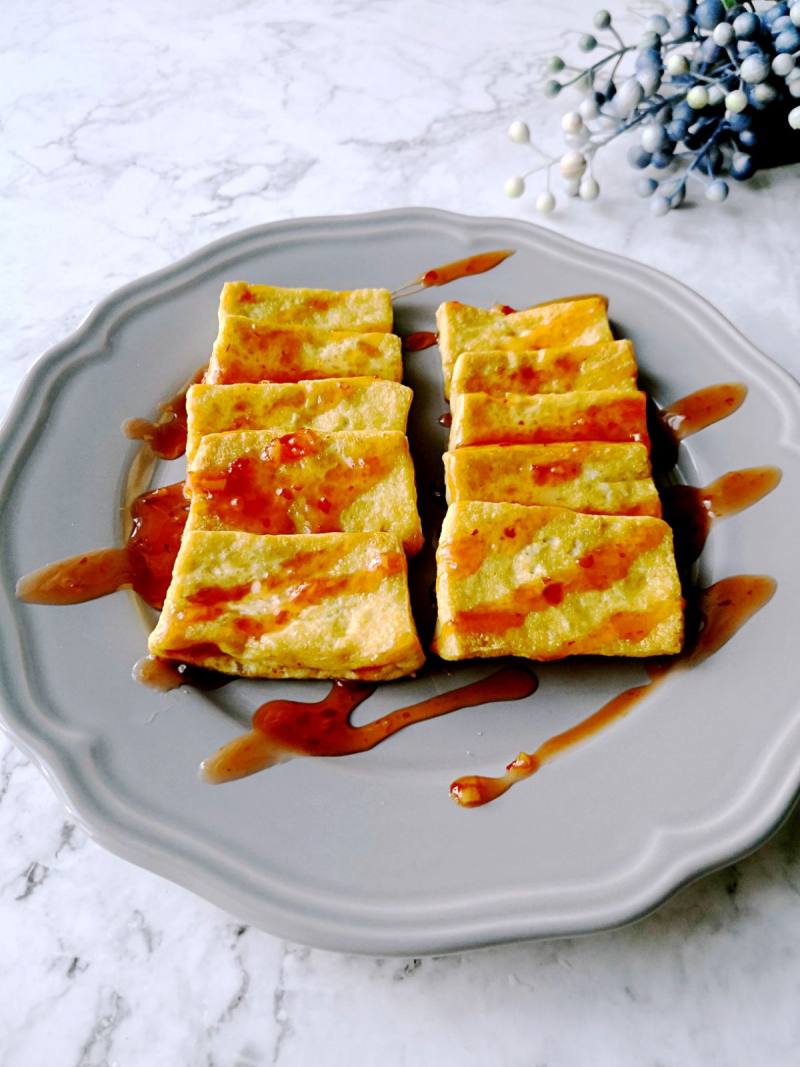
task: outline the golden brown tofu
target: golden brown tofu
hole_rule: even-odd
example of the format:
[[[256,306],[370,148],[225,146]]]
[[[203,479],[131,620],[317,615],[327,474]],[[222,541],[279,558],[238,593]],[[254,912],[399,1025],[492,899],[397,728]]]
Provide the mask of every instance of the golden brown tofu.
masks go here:
[[[361,289],[338,291],[321,289],[287,288],[238,282],[226,282],[221,292],[219,308],[220,317],[231,314],[245,317],[265,323],[314,327],[330,330],[344,330],[356,332],[390,332],[393,324],[393,312],[390,292],[385,289]]]
[[[187,475],[191,501],[187,530],[236,530],[264,534],[283,534],[380,531],[394,534],[409,554],[418,552],[423,542],[416,502],[414,471],[406,437],[400,432],[353,432],[326,433],[304,430],[277,437],[269,431],[245,431],[203,436]]]
[[[497,503],[462,502],[451,505],[445,518],[437,555],[437,595],[439,615],[434,646],[440,657],[450,660],[511,655],[538,660],[550,660],[578,654],[638,657],[679,653],[683,638],[683,608],[669,525],[657,518],[584,515],[566,509]]]
[[[182,542],[162,613],[148,643],[151,654],[232,674],[264,678],[350,678],[379,681],[413,673],[425,661],[409,606],[406,559],[398,541],[389,534],[369,533],[275,536],[236,532],[187,531]]]
[[[503,309],[478,308],[453,301],[441,303],[436,314],[438,342],[442,360],[445,396],[449,398],[451,379],[456,359],[463,352],[480,349],[486,351],[511,349],[515,351],[569,345],[589,345],[613,340],[607,316],[607,301],[601,296],[594,295],[553,302],[507,314]]]
[[[559,393],[577,390],[615,389],[621,391],[634,391],[637,387],[637,369],[633,345],[629,340],[603,342],[593,345],[572,345],[523,351],[485,351],[481,349],[462,353],[456,360],[450,391],[451,397],[460,393],[483,392],[494,395],[509,393]]]
[[[268,429],[277,434],[286,434],[305,428],[328,432],[349,430],[360,431],[397,431],[405,434],[408,413],[412,397],[412,390],[395,382],[368,378],[343,378],[293,383],[271,383],[223,385],[200,384],[191,387],[187,394],[187,461],[191,462],[201,437],[208,434],[242,430]]]
[[[204,381],[213,384],[272,381],[277,382],[363,376],[379,378],[400,382],[403,370],[400,338],[390,333],[370,332],[363,333],[334,331],[307,327],[277,326],[238,316],[223,316]]]
[[[482,393],[459,394],[453,397],[450,448],[456,448],[466,445],[502,443],[537,444],[578,441],[640,442],[649,445],[646,421],[646,398],[643,392],[620,392],[612,390],[551,394],[506,394],[498,398]]]
[[[448,504],[458,501],[478,501],[557,506],[592,514],[643,515],[661,517],[660,500],[651,475],[647,447],[638,443],[581,442],[538,445],[489,445],[460,448],[444,455]]]

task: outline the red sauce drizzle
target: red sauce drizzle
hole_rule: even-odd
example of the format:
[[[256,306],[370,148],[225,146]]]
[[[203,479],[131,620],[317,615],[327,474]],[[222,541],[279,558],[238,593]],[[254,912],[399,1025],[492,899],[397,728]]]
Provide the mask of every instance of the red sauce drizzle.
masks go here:
[[[731,415],[741,406],[747,394],[747,387],[740,383],[724,383],[701,389],[675,402],[662,412],[662,418],[673,434],[679,441]]]
[[[676,555],[680,569],[685,569],[700,556],[714,521],[737,513],[755,504],[774,489],[781,481],[781,470],[773,465],[730,471],[707,486],[670,485],[662,493],[664,516],[674,530]]]
[[[531,670],[517,667],[507,667],[482,680],[400,709],[360,727],[352,726],[349,720],[351,713],[374,692],[375,686],[367,683],[343,681],[335,682],[326,697],[315,703],[280,700],[271,701],[258,708],[253,717],[251,731],[227,744],[202,764],[202,772],[207,781],[217,783],[238,779],[298,756],[342,756],[366,751],[408,726],[464,708],[502,700],[514,700],[529,696],[538,688],[538,680]]]
[[[152,607],[160,609],[163,605],[188,512],[188,503],[183,494],[183,482],[141,494],[132,505],[133,526],[126,545],[121,548],[107,548],[58,561],[25,576],[17,582],[16,595],[22,602],[55,605],[65,605],[85,602],[130,586]]]
[[[325,447],[323,438],[310,430],[300,431],[271,439],[265,450],[240,456],[224,469],[205,469],[189,472],[189,482],[194,492],[202,493],[210,511],[227,527],[254,533],[279,534],[337,532],[342,528],[342,514],[352,503],[389,474],[398,457],[394,444],[373,447],[369,454],[356,439],[340,452]],[[315,464],[300,464],[308,457],[316,457]]]
[[[435,346],[438,342],[438,337],[436,333],[428,331],[419,331],[407,335],[403,338],[402,343],[403,351],[409,353],[424,350]]]
[[[132,418],[125,421],[121,428],[124,435],[130,439],[146,441],[157,456],[166,459],[174,459],[184,454],[186,447],[187,419],[186,396],[189,388],[203,380],[207,367],[202,367],[195,374],[175,395],[159,405],[161,414],[157,421],[152,421],[141,418]]]
[[[523,752],[507,766],[505,773],[498,777],[475,775],[462,776],[451,783],[450,794],[463,807],[477,807],[496,799],[519,781],[531,777],[545,764],[575,745],[589,738],[625,714],[671,672],[699,664],[717,651],[757,612],[771,599],[776,587],[774,579],[764,576],[737,575],[724,579],[699,593],[697,609],[701,618],[701,627],[695,642],[690,649],[675,660],[655,660],[645,665],[651,680],[647,683],[625,690],[575,726],[548,739],[532,753]]]
[[[462,278],[486,272],[493,269],[515,253],[513,249],[505,249],[480,253],[427,270],[417,279],[424,288],[441,286]]]

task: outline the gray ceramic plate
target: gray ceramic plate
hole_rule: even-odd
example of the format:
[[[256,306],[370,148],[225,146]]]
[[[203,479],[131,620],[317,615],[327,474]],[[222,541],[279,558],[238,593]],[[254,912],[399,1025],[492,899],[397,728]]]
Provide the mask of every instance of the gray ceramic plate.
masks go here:
[[[16,402],[0,446],[0,535],[3,717],[12,737],[33,757],[96,839],[122,856],[175,880],[275,934],[338,950],[412,954],[455,950],[509,940],[593,931],[641,917],[684,882],[755,847],[777,825],[800,785],[800,660],[797,651],[800,389],[699,297],[665,275],[517,221],[459,217],[426,209],[290,222],[253,229],[221,241],[109,297],[74,335],[37,364]],[[683,450],[682,473],[702,485],[730,468],[776,463],[784,472],[782,485],[759,505],[715,528],[701,562],[705,583],[729,574],[768,572],[779,581],[777,595],[720,653],[696,670],[673,676],[628,716],[484,809],[462,811],[447,797],[450,780],[465,772],[499,773],[509,758],[580,719],[644,674],[635,664],[568,661],[542,668],[540,691],[527,701],[469,709],[405,731],[370,753],[333,760],[299,760],[226,787],[209,787],[196,776],[200,760],[239,731],[258,702],[280,692],[317,697],[323,683],[235,683],[210,695],[184,689],[162,696],[131,681],[130,666],[143,652],[148,622],[129,592],[68,609],[18,605],[12,596],[16,577],[55,558],[116,542],[120,534],[119,500],[135,448],[118,431],[124,417],[148,413],[207,357],[221,282],[231,278],[333,288],[400,284],[423,269],[479,250],[511,246],[518,254],[493,272],[416,296],[398,308],[399,332],[431,328],[434,307],[442,297],[519,306],[572,292],[605,291],[619,331],[635,340],[643,372],[661,403],[717,381],[744,381],[750,396],[736,415],[694,437]],[[439,477],[441,386],[436,350],[408,356],[408,379],[416,391],[412,423],[423,497]],[[359,721],[487,673],[486,664],[385,686],[359,710]]]

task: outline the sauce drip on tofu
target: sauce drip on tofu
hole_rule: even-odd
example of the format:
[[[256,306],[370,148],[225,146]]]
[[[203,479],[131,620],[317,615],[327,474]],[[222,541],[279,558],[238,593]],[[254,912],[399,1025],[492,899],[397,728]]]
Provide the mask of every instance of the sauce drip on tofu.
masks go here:
[[[338,548],[297,554],[286,560],[282,566],[256,580],[232,586],[203,586],[190,596],[181,608],[187,624],[211,622],[224,614],[228,606],[248,599],[253,609],[250,613],[238,615],[226,628],[224,647],[190,644],[170,649],[167,658],[186,662],[205,661],[209,658],[241,654],[248,641],[283,628],[307,608],[330,598],[374,592],[388,579],[405,573],[406,566],[405,555],[399,551],[378,553],[363,570],[337,575],[331,573],[338,561]]]
[[[187,421],[187,407],[186,398],[189,387],[202,381],[207,367],[201,367],[195,374],[175,395],[159,405],[161,416],[155,421],[138,418],[127,419],[122,425],[122,431],[129,439],[146,441],[157,456],[166,459],[175,459],[183,455],[186,449]]]
[[[658,546],[664,538],[664,526],[655,523],[640,527],[625,540],[602,542],[593,546],[589,552],[564,569],[519,585],[505,596],[459,612],[444,627],[452,626],[460,632],[487,634],[496,634],[522,625],[529,614],[560,605],[571,594],[603,590],[625,579],[634,561],[644,553]],[[447,567],[462,573],[476,573],[486,555],[486,544],[479,538],[462,538],[445,547],[441,554]],[[503,539],[492,543],[491,549],[516,551],[516,531],[513,526],[504,531]],[[618,637],[631,621],[620,619],[620,631],[612,627]],[[662,620],[654,617],[653,626]],[[643,617],[638,625],[646,625]]]
[[[133,523],[131,533],[124,547],[103,549],[79,555],[51,564],[20,579],[16,591],[17,598],[28,603],[63,605],[81,603],[112,593],[124,587],[131,587],[152,607],[160,609],[163,605],[188,512],[188,502],[183,495],[183,482],[147,492],[136,498],[131,509]]]
[[[233,740],[204,762],[201,769],[205,779],[216,784],[237,779],[299,756],[341,756],[367,751],[408,726],[465,708],[503,700],[515,700],[530,696],[538,688],[538,680],[532,670],[516,667],[505,667],[484,679],[394,711],[362,726],[353,726],[350,722],[351,713],[375,691],[375,685],[363,682],[337,681],[321,702],[309,703],[287,700],[275,700],[264,704],[254,713],[251,731]]]
[[[402,340],[402,347],[404,352],[410,353],[425,350],[436,345],[438,341],[437,334],[429,331],[419,331],[406,335]]]
[[[224,470],[201,470],[190,472],[189,481],[192,491],[204,494],[212,510],[226,526],[248,532],[264,534],[319,533],[342,531],[342,514],[356,500],[390,473],[398,459],[395,447],[372,448],[371,452],[336,455],[324,452],[320,437],[309,429],[272,439],[266,449],[259,453],[238,457]],[[317,457],[312,479],[307,467],[299,474],[297,463],[309,457]]]
[[[146,686],[165,692],[184,686],[205,690],[211,690],[219,688],[232,680],[229,676],[216,672],[146,654],[138,660],[131,671],[133,680]]]
[[[766,576],[738,575],[724,579],[699,592],[694,607],[695,615],[699,623],[695,640],[681,656],[673,660],[655,660],[645,665],[650,681],[623,691],[573,727],[549,738],[532,753],[521,752],[501,776],[465,775],[455,780],[450,787],[451,796],[462,807],[478,807],[498,798],[516,783],[532,776],[545,764],[575,745],[588,739],[617,719],[623,716],[669,674],[698,665],[715,653],[756,613],[770,600],[776,588],[775,580]]]

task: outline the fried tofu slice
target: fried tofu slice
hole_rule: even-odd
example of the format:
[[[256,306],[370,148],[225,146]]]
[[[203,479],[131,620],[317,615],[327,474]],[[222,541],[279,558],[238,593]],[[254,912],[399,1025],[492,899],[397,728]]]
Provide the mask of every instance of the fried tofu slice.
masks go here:
[[[397,431],[405,434],[408,414],[413,394],[411,389],[395,382],[362,377],[281,383],[218,385],[201,384],[192,386],[187,392],[187,461],[191,463],[201,438],[207,434],[244,430],[270,430],[276,434],[286,434],[305,428],[328,432],[352,430],[357,431]]]
[[[403,370],[400,337],[384,332],[333,331],[326,329],[266,323],[239,316],[221,316],[218,335],[215,341],[205,381],[212,384],[271,381],[280,382],[360,376],[373,377],[400,382]]]
[[[450,442],[451,450],[466,445],[502,443],[537,444],[577,441],[639,442],[649,445],[646,417],[646,395],[642,392],[620,392],[613,390],[599,390],[556,394],[506,394],[499,398],[483,393],[465,393],[453,397]]]
[[[333,533],[318,535],[276,536],[237,532],[187,531],[181,544],[162,614],[148,641],[151,654],[232,674],[263,678],[347,678],[379,681],[403,676],[415,671],[425,661],[409,605],[406,558],[396,537],[381,533]]]
[[[661,516],[661,504],[651,473],[648,451],[643,443],[627,443],[580,442],[537,445],[488,445],[461,448],[443,455],[448,503],[460,501],[506,502],[527,505],[557,506],[592,514]]]
[[[633,346],[629,340],[603,342],[592,345],[570,345],[521,351],[500,350],[488,351],[481,349],[464,352],[456,359],[450,390],[451,397],[461,393],[484,392],[493,396],[507,393],[560,393],[578,390],[614,389],[621,391],[635,391],[637,387],[637,368]]]
[[[437,553],[437,595],[439,615],[433,648],[446,660],[512,655],[537,660],[551,660],[579,654],[639,657],[679,653],[683,638],[683,608],[670,527],[658,518],[584,515],[566,509],[497,503],[459,502],[448,508]]]
[[[322,433],[304,430],[278,437],[269,431],[246,431],[203,436],[188,472],[187,486],[191,499],[187,530],[236,530],[264,534],[308,534],[334,532],[388,532],[394,534],[410,555],[418,552],[423,541],[416,501],[414,470],[406,437],[400,432],[354,432]]]
[[[222,289],[219,306],[220,318],[231,314],[241,316],[264,323],[315,327],[328,330],[344,330],[356,332],[391,332],[393,323],[393,311],[390,291],[383,289],[360,289],[340,291],[320,289],[290,288],[250,284],[239,281],[225,283]]]
[[[443,372],[445,397],[449,397],[452,375],[457,357],[463,352],[477,350],[489,351],[510,349],[516,351],[568,345],[587,345],[614,340],[608,321],[606,299],[599,294],[549,303],[519,311],[507,313],[499,308],[486,309],[463,304],[457,301],[446,301],[437,308],[436,320]]]

